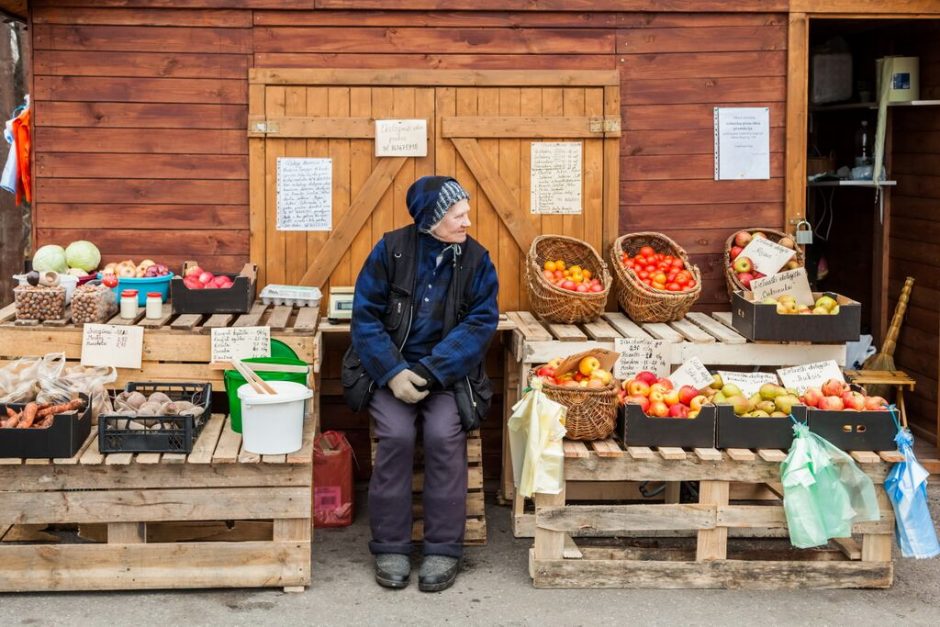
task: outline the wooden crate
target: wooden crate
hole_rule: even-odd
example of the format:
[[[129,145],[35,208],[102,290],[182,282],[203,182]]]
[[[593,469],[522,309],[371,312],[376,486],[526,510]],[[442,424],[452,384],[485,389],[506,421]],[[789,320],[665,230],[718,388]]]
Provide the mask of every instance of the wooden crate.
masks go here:
[[[211,357],[211,328],[227,327],[267,326],[271,328],[271,337],[283,341],[295,351],[300,359],[313,365],[313,372],[319,372],[319,337],[318,333],[319,311],[314,308],[265,305],[258,302],[248,314],[199,315],[195,314],[173,315],[169,304],[164,304],[162,318],[154,320],[144,319],[142,310],[133,321],[114,316],[107,324],[124,325],[133,324],[144,328],[142,369],[120,369],[115,387],[123,387],[128,381],[165,381],[170,382],[209,381],[217,392],[224,391],[223,370],[209,365]],[[68,362],[78,362],[81,356],[82,325],[73,323],[67,317],[66,324],[23,324],[15,319],[15,307],[11,305],[0,310],[0,367],[12,360],[25,356],[64,351]]]
[[[853,538],[836,539],[823,549],[799,550],[790,547],[782,501],[757,501],[734,498],[731,483],[774,486],[779,479],[780,451],[753,454],[742,450],[697,449],[691,453],[680,449],[621,448],[615,443],[601,451],[580,442],[565,442],[565,472],[567,481],[698,481],[698,503],[574,505],[565,495],[535,494],[535,541],[530,556],[530,574],[536,587],[544,588],[866,588],[888,588],[894,575],[891,557],[895,517],[882,485],[891,464],[901,457],[895,452],[853,454],[861,469],[873,479],[881,509],[880,521],[856,524]],[[618,540],[598,540],[617,536]]]
[[[303,449],[288,455],[257,455],[243,450],[241,436],[231,430],[230,422],[222,415],[213,415],[190,454],[100,454],[96,431],[71,459],[0,459],[0,567],[0,591],[33,591],[245,587],[282,587],[287,591],[302,591],[311,579],[311,502],[313,442],[316,412],[305,419]],[[8,542],[6,536],[23,540],[22,525],[59,529],[76,525],[86,527],[85,539],[105,535],[98,543],[57,543],[52,532],[29,536],[36,541],[24,544]],[[106,532],[97,535],[94,525],[106,525]]]
[[[659,339],[670,342],[670,363],[677,365],[696,355],[707,365],[734,366],[764,366],[777,367],[831,359],[844,366],[846,353],[844,344],[822,344],[751,342],[731,328],[731,312],[716,312],[710,315],[692,311],[682,320],[669,323],[635,323],[620,312],[607,312],[596,322],[571,325],[548,323],[538,320],[529,312],[508,312],[507,319],[516,325],[506,346],[504,381],[504,418],[502,478],[500,484],[500,497],[513,505],[513,530],[516,537],[531,537],[534,532],[534,512],[525,501],[515,495],[508,434],[505,428],[512,411],[512,406],[521,396],[531,369],[556,357],[569,355],[593,348],[613,349],[618,338]],[[637,486],[579,486],[573,484],[570,491],[574,498],[588,500],[605,500],[627,494],[638,496]],[[610,440],[596,444],[594,450],[602,456],[607,449],[602,449]],[[667,493],[674,496],[678,486],[668,486]],[[752,487],[736,486],[736,490],[753,491]]]
[[[468,433],[467,441],[468,477],[468,488],[466,502],[466,520],[464,544],[470,546],[486,545],[486,522],[483,484],[482,441],[479,429]],[[413,497],[413,526],[412,539],[416,542],[423,540],[423,508],[422,497],[424,477],[423,458],[423,449],[419,434],[415,455],[414,473],[412,485]],[[372,437],[371,460],[375,464],[376,439]]]

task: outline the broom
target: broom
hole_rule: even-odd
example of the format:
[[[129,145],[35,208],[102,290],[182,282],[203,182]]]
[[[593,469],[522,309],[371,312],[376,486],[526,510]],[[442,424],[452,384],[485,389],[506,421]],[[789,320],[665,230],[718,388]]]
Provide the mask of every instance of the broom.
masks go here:
[[[872,371],[894,371],[896,367],[893,357],[900,329],[910,296],[914,281],[914,277],[907,277],[901,291],[891,323],[881,350],[864,362],[861,370]],[[890,385],[868,385],[867,390],[869,395],[887,397],[890,391]]]

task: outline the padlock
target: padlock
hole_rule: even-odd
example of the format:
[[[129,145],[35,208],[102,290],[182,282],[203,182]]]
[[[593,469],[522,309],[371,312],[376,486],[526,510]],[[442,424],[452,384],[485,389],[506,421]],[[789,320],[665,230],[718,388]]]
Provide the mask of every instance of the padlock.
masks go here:
[[[813,233],[812,228],[809,222],[805,220],[801,220],[796,226],[795,235],[795,240],[798,245],[808,245],[813,243]]]

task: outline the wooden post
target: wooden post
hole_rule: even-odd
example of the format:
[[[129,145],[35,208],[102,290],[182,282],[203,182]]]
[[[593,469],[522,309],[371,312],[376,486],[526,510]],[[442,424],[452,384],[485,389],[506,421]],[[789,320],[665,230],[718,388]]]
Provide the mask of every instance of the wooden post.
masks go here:
[[[891,562],[892,556],[893,534],[863,534],[861,557],[862,561],[869,562]],[[889,500],[882,484],[875,484],[876,494],[880,511],[892,511],[892,506]]]
[[[727,547],[728,527],[717,527],[713,529],[698,531],[696,561],[722,560],[727,559]],[[700,494],[699,503],[720,506],[729,504],[730,483],[726,481],[701,481],[699,490]]]
[[[786,137],[785,231],[789,232],[794,229],[797,222],[805,217],[806,186],[807,118],[808,49],[808,16],[804,13],[791,13],[789,19],[787,74]]]
[[[564,555],[565,533],[561,531],[551,531],[538,526],[538,516],[540,508],[551,506],[565,506],[565,488],[559,494],[555,495],[537,493],[533,495],[536,509],[536,523],[534,543],[534,551],[535,559],[562,559]]]

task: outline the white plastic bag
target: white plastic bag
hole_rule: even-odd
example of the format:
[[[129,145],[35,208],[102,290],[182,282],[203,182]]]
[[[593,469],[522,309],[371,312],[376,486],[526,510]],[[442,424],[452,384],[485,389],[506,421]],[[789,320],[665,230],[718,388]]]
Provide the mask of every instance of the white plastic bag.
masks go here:
[[[565,425],[566,407],[547,398],[541,390],[541,380],[533,380],[533,386],[513,408],[513,413],[508,423],[510,446],[516,486],[521,496],[530,497],[535,493],[558,494],[564,486],[564,455],[562,442],[566,432]]]

